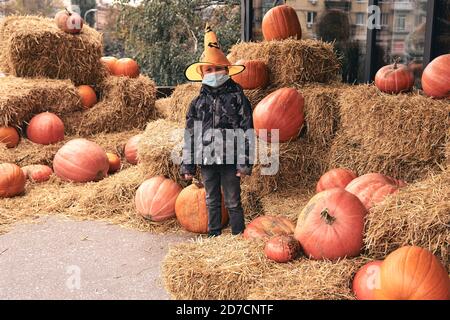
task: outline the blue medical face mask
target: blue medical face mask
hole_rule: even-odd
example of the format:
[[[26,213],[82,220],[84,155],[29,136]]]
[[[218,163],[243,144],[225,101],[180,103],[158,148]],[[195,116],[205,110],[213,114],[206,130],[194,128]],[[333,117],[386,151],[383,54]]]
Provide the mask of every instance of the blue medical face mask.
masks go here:
[[[204,84],[214,88],[217,88],[224,84],[224,83],[230,79],[230,77],[228,74],[220,73],[209,73],[204,76],[202,82]]]

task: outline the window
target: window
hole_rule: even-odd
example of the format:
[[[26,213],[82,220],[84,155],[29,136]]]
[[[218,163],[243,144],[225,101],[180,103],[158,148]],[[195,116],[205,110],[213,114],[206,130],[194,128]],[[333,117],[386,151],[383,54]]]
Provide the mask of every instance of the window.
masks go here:
[[[402,32],[406,30],[406,16],[404,15],[397,15],[395,21],[395,30],[398,32]]]
[[[307,13],[307,26],[310,27],[314,24],[317,13],[315,12],[310,12],[312,11],[308,12]]]
[[[388,26],[389,24],[389,14],[387,13],[381,13],[381,26]]]
[[[365,24],[365,20],[366,14],[364,13],[356,13],[356,25],[360,26],[364,26]]]

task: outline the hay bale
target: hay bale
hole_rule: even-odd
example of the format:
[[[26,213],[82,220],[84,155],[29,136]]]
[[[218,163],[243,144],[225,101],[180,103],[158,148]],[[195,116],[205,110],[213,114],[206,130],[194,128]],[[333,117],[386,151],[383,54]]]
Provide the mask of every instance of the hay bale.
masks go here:
[[[168,119],[171,113],[171,106],[172,100],[169,96],[168,98],[162,98],[155,101],[155,109],[156,109],[158,113],[158,117],[164,119]]]
[[[267,259],[263,254],[264,241],[248,241],[236,236],[224,235],[213,239],[206,239],[198,238],[195,242],[178,244],[171,246],[162,266],[162,273],[165,287],[173,299],[216,300],[273,299],[354,299],[350,287],[352,276],[356,271],[367,259],[361,258],[336,262],[312,261],[301,257],[293,262],[286,264],[278,264]]]
[[[293,189],[282,192],[273,193],[263,197],[261,200],[263,210],[263,214],[268,215],[281,215],[287,217],[293,221],[297,220],[300,213],[305,206],[315,193],[310,189],[304,189],[301,188],[297,189]]]
[[[428,179],[410,185],[402,189],[397,193],[386,198],[383,202],[371,209],[366,221],[365,246],[368,254],[372,257],[380,259],[384,258],[387,254],[404,245],[414,245],[426,248],[438,256],[445,265],[449,265],[450,223],[450,170],[446,170],[439,175],[431,175]]]
[[[60,116],[82,109],[80,98],[74,85],[69,81],[41,79],[26,79],[9,76],[0,78],[0,126],[12,126],[21,127],[24,123],[29,121],[36,114],[47,111],[52,112]]]
[[[35,16],[11,16],[3,19],[0,24],[0,70],[19,77],[42,77],[54,79],[70,79],[77,85],[87,84],[94,85],[100,82],[104,77],[106,72],[100,61],[103,52],[102,35],[85,24],[82,31],[79,35],[67,34],[57,28],[54,20]]]
[[[349,87],[340,95],[341,115],[341,126],[331,148],[330,167],[346,166],[362,174],[372,171],[380,172],[410,181],[424,178],[429,170],[435,171],[440,169],[444,161],[444,148],[446,133],[449,127],[450,119],[450,105],[448,101],[431,99],[420,95],[415,92],[406,94],[394,95],[384,94],[372,85],[362,85]]]
[[[309,82],[317,82],[326,83],[336,79],[340,68],[340,63],[336,55],[332,44],[316,40],[297,40],[289,39],[280,41],[248,42],[244,42],[234,45],[230,51],[230,58],[236,61],[240,59],[251,60],[262,60],[267,64],[270,76],[270,84],[279,87],[292,85],[296,83],[301,84]]]
[[[135,129],[144,129],[149,120],[158,118],[158,113],[155,107],[156,93],[156,87],[154,82],[146,76],[141,75],[137,78],[119,77],[112,76],[108,77],[100,85],[100,89],[102,93],[100,102],[88,110],[67,115],[63,119],[68,134],[84,136],[101,133],[120,132]]]

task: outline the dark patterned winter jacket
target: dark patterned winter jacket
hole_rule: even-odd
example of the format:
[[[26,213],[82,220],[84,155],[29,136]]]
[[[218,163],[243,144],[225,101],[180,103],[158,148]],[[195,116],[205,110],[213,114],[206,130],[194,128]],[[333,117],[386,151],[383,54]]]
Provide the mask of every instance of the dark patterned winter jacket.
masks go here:
[[[207,85],[203,85],[198,96],[191,103],[186,118],[186,126],[183,151],[183,162],[181,168],[181,174],[194,174],[198,165],[225,164],[236,163],[236,169],[241,172],[250,175],[252,170],[252,159],[254,155],[254,149],[253,122],[251,105],[240,86],[231,79],[218,88],[213,88]],[[244,138],[226,139],[227,134],[231,132],[246,133]],[[213,151],[223,149],[223,156]],[[221,135],[224,143],[219,142]],[[233,129],[228,131],[224,129]]]

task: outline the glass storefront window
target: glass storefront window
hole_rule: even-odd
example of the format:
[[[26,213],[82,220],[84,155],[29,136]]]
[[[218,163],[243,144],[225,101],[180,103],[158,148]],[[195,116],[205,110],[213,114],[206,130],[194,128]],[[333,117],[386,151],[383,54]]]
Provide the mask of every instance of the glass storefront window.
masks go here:
[[[440,1],[437,1],[437,6],[435,10],[437,13],[437,17],[435,26],[436,30],[435,31],[436,43],[434,53],[437,56],[450,53],[450,0],[444,0]]]

